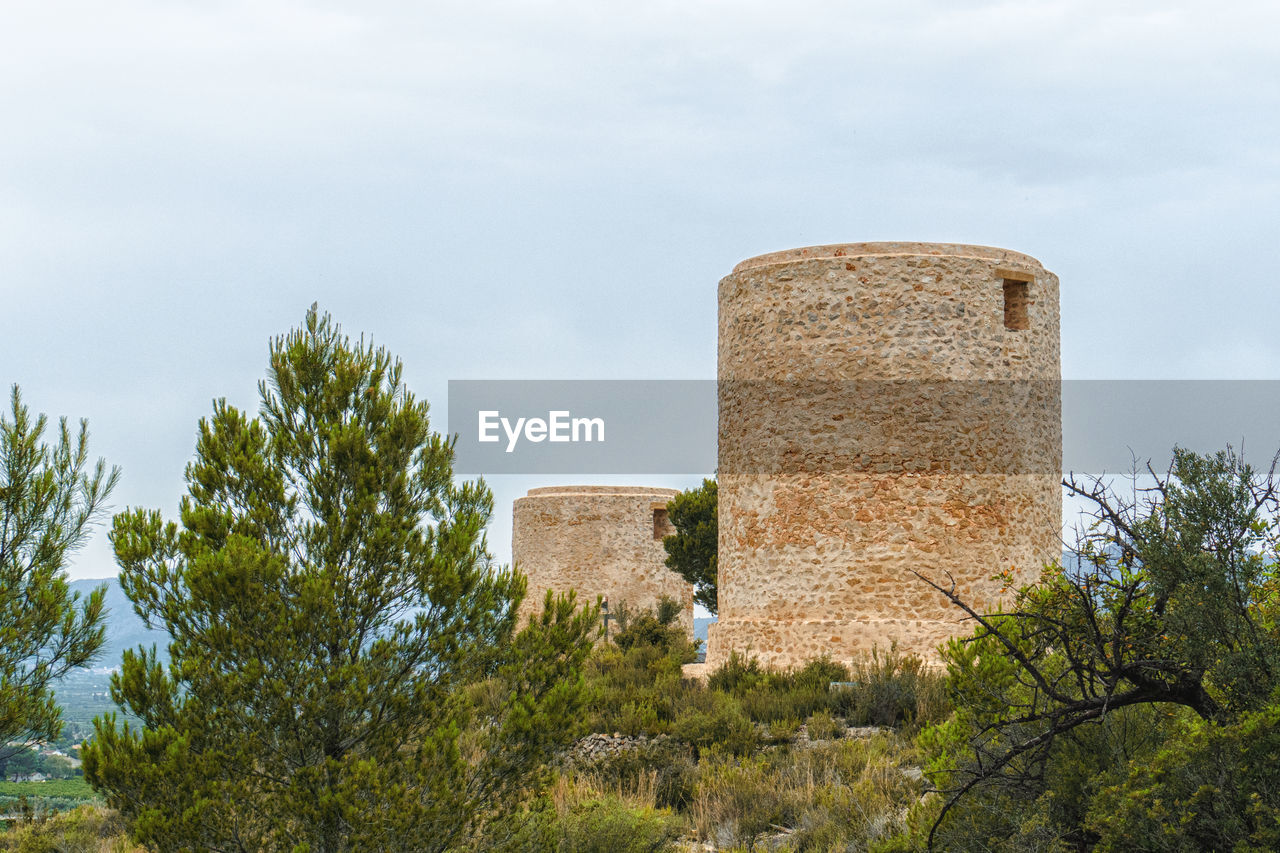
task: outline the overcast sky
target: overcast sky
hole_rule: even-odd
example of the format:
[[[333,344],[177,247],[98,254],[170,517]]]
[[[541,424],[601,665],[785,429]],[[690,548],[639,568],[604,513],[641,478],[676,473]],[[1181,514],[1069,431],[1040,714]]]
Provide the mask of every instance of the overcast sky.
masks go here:
[[[450,378],[714,378],[716,282],[745,256],[817,243],[891,239],[979,243],[1026,251],[1062,278],[1063,373],[1070,378],[1280,378],[1275,257],[1280,228],[1280,8],[1273,2],[781,2],[516,3],[53,2],[0,5],[0,380],[19,383],[33,410],[90,419],[93,451],[124,469],[113,503],[175,510],[198,421],[216,396],[253,409],[270,338],[298,324],[315,300],[351,333],[367,332],[403,359],[410,388],[430,400],[440,429]],[[531,487],[564,480],[498,477],[491,545],[508,559],[511,500]],[[74,578],[116,573],[101,533],[72,567]],[[628,482],[684,487],[698,478],[648,478]]]

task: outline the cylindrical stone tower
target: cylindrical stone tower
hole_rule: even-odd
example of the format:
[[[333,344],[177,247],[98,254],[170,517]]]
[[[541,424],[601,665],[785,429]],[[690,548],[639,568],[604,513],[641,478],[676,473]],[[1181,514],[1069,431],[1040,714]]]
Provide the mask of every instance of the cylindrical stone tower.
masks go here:
[[[787,667],[824,654],[842,660],[897,642],[900,649],[934,659],[939,642],[972,629],[961,611],[911,573],[915,570],[955,589],[977,607],[993,607],[1060,553],[1061,495],[1061,427],[1058,280],[1030,256],[990,247],[921,243],[866,243],[813,247],[765,255],[742,262],[719,284],[719,623],[711,627],[707,666],[721,665],[732,649],[753,654],[768,664]]]
[[[594,486],[537,487],[514,502],[512,546],[514,565],[528,577],[528,593],[519,613],[522,622],[541,609],[547,588],[560,592],[577,590],[579,603],[594,604],[598,596],[607,599],[614,615],[624,606],[634,612],[654,609],[663,595],[682,603],[681,625],[690,636],[693,631],[693,587],[665,565],[664,536],[675,532],[668,521],[666,505],[678,491],[659,488]]]

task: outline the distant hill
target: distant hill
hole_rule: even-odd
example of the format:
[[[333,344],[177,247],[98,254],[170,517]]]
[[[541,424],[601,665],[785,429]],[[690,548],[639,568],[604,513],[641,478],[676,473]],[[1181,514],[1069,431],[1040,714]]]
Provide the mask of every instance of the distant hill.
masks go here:
[[[149,630],[135,612],[131,602],[123,592],[117,578],[90,580],[76,580],[69,583],[70,588],[86,597],[95,589],[103,584],[107,585],[105,608],[106,637],[102,653],[94,663],[94,667],[114,667],[119,666],[124,649],[134,649],[141,645],[148,648],[154,643],[161,658],[167,658],[168,634],[162,631]]]

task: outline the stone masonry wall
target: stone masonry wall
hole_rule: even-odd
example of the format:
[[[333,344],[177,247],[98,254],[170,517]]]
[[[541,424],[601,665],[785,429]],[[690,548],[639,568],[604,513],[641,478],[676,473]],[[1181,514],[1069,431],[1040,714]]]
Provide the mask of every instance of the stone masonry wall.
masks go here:
[[[676,490],[638,487],[571,486],[537,488],[513,502],[513,562],[529,577],[528,594],[521,610],[521,622],[540,609],[547,589],[563,592],[576,588],[580,603],[593,604],[598,596],[607,598],[614,614],[622,604],[633,610],[653,609],[664,594],[683,604],[681,624],[690,636],[693,630],[693,587],[664,565],[666,556],[661,537],[675,531],[665,519],[665,504],[677,494]],[[655,513],[661,511],[655,528]]]
[[[1059,553],[1061,439],[1058,280],[1027,255],[988,247],[909,243],[871,243],[814,247],[745,260],[720,283],[719,622],[711,628],[707,663],[714,668],[735,648],[775,665],[794,665],[822,654],[843,660],[896,641],[901,649],[933,658],[938,642],[972,628],[946,599],[910,573],[914,570],[948,583],[979,606],[997,606],[1006,586],[991,576],[1012,568],[1015,582],[1028,580]]]

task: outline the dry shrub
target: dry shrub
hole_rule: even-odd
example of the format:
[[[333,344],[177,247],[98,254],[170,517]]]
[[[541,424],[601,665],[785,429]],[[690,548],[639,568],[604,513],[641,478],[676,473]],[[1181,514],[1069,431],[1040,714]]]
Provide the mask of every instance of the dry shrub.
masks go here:
[[[619,792],[640,788],[642,778],[652,774],[655,794],[653,806],[680,809],[687,805],[692,796],[695,768],[691,747],[671,738],[661,738],[593,760],[577,762],[573,768],[576,778],[591,779],[606,791]]]
[[[658,770],[653,769],[642,771],[628,778],[588,771],[561,775],[551,788],[551,800],[558,814],[565,815],[587,801],[610,797],[628,807],[639,809],[657,809]]]

